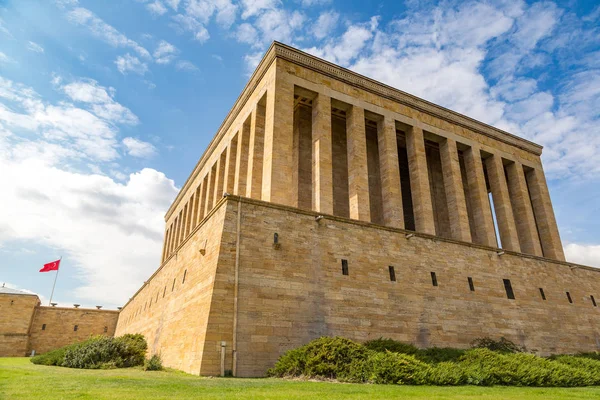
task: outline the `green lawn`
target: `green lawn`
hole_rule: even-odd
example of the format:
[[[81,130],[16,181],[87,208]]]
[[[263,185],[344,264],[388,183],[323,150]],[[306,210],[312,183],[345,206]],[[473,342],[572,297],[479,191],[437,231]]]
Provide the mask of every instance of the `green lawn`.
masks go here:
[[[27,358],[0,358],[0,399],[49,399],[124,399],[229,399],[380,399],[399,398],[422,399],[520,399],[600,399],[600,387],[567,389],[559,388],[531,388],[497,387],[488,388],[468,386],[458,387],[437,387],[346,384],[319,382],[291,381],[279,379],[202,378],[178,372],[145,372],[139,369],[101,370],[82,370],[32,365]]]

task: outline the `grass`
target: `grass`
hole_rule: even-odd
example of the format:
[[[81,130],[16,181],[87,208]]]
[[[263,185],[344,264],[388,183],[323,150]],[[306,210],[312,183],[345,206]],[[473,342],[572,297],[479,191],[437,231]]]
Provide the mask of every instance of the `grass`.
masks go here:
[[[27,358],[0,358],[0,399],[26,400],[81,399],[184,399],[304,399],[308,398],[341,399],[382,399],[397,398],[420,399],[541,399],[600,399],[600,387],[576,388],[568,389],[562,388],[476,387],[472,386],[450,387],[343,384],[323,382],[292,381],[272,378],[264,379],[202,378],[175,371],[145,372],[138,368],[111,370],[85,370],[32,365]]]

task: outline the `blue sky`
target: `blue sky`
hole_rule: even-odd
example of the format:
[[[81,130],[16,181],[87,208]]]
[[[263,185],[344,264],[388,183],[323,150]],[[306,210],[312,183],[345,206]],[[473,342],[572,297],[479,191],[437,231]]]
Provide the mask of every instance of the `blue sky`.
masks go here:
[[[0,0],[0,187],[0,280],[12,287],[33,291],[48,299],[54,274],[37,272],[43,263],[64,257],[54,299],[63,304],[103,305],[113,307],[124,303],[158,266],[164,228],[164,213],[216,131],[272,40],[279,40],[383,82],[544,145],[543,160],[568,260],[600,267],[600,7],[593,2],[447,1],[443,2],[403,1],[362,2],[326,0],[260,1],[214,0],[134,0],[117,2]]]

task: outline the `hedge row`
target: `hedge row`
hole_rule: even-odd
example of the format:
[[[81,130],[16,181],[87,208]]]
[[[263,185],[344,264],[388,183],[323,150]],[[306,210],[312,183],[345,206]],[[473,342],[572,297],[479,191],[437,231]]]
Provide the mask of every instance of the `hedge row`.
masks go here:
[[[550,358],[544,358],[521,352],[513,344],[496,351],[484,347],[467,350],[434,348],[421,350],[413,346],[387,339],[381,339],[361,344],[339,337],[321,337],[302,347],[289,351],[282,356],[268,374],[277,377],[298,377],[332,379],[343,381],[382,384],[437,385],[482,385],[542,386],[546,387],[557,386],[566,387],[600,385],[600,362],[593,355],[571,356],[557,356]]]

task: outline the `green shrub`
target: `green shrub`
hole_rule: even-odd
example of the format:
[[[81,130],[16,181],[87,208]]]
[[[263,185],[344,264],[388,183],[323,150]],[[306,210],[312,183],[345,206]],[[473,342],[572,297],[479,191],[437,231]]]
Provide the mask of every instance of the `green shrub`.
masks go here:
[[[514,353],[523,352],[527,349],[519,346],[506,338],[502,337],[497,341],[492,339],[488,337],[476,339],[471,343],[472,348],[484,348],[502,353]]]
[[[591,385],[600,385],[600,361],[593,358],[589,358],[584,356],[576,355],[578,356],[567,355],[563,355],[554,357],[554,361],[559,363],[564,364],[576,369],[581,370],[590,374],[590,378],[592,381]]]
[[[159,355],[155,354],[150,358],[145,360],[143,369],[146,371],[159,371],[163,369],[162,364],[161,358]]]
[[[465,350],[461,349],[453,348],[445,348],[431,347],[433,348],[421,349],[415,356],[419,359],[428,363],[440,363],[444,362],[457,361],[465,354]]]
[[[114,339],[116,345],[117,345],[119,353],[119,357],[121,360],[121,364],[118,368],[125,367],[129,367],[143,365],[147,348],[147,344],[143,335],[139,334],[126,334]]]
[[[36,355],[29,360],[33,363],[39,365],[56,366],[61,366],[64,360],[64,356],[67,349],[74,345],[70,345],[64,347],[47,352],[43,354]]]
[[[322,337],[312,341],[304,346],[287,352],[279,359],[274,367],[268,371],[268,376],[299,376],[335,379],[346,381],[364,381],[363,365],[369,355],[370,351],[360,344],[341,337]]]
[[[467,376],[467,383],[477,385],[549,386],[586,386],[592,384],[593,380],[588,372],[567,365],[530,354],[520,353],[504,353],[495,352],[485,348],[469,350],[459,361]]]
[[[404,343],[387,338],[379,338],[362,343],[367,349],[372,350],[378,352],[383,352],[388,351],[396,353],[406,354],[413,355],[419,353],[420,350],[415,346],[411,344]]]
[[[468,376],[462,365],[454,362],[439,362],[439,363],[432,364],[427,376],[427,384],[432,385],[448,386],[463,385],[468,383]]]
[[[35,364],[62,366],[74,368],[103,369],[120,368],[136,366],[144,364],[147,345],[143,335],[137,334],[129,334],[115,338],[103,336],[96,336],[80,343],[74,344],[39,355],[32,357],[31,362]]]
[[[387,351],[385,352],[372,352],[364,364],[365,377],[368,382],[379,384],[398,384],[419,385],[427,383],[427,376],[431,368],[430,366],[411,355]]]

